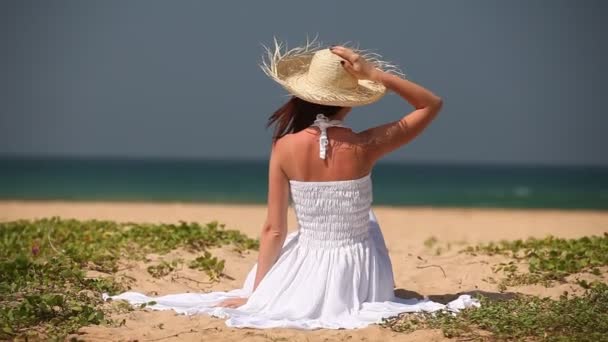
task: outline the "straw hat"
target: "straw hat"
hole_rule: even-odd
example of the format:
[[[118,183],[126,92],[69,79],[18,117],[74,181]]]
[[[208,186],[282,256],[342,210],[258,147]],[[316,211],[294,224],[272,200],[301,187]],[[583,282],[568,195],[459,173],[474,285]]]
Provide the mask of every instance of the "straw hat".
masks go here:
[[[343,59],[314,41],[307,42],[305,46],[292,49],[282,52],[282,45],[275,40],[273,49],[266,48],[267,55],[261,66],[262,70],[270,77],[281,85],[291,94],[304,100],[318,104],[350,107],[366,105],[377,101],[386,94],[386,87],[380,83],[368,80],[360,80],[348,73],[340,63]],[[389,72],[401,74],[397,67],[387,62],[380,60],[378,54],[365,52],[357,49],[352,49],[380,69]]]

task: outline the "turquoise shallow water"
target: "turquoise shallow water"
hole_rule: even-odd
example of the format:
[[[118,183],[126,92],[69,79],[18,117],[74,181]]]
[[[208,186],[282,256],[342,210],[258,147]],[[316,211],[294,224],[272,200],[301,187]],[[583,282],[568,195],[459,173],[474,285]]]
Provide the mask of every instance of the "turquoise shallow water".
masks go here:
[[[267,161],[167,160],[50,159],[0,159],[0,199],[39,199],[126,201],[170,201],[193,202],[249,203],[265,203],[267,191]],[[476,165],[401,164],[381,163],[376,166],[372,174],[374,189],[374,205],[413,206],[533,208],[588,209],[608,209],[608,168],[588,167],[547,167]]]

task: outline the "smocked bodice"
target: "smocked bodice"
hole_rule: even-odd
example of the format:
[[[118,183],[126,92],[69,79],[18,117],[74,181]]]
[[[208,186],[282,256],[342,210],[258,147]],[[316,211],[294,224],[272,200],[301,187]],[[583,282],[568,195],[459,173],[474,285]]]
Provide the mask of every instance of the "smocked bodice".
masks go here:
[[[299,241],[304,244],[321,247],[336,247],[355,243],[367,239],[369,231],[369,212],[372,201],[372,188],[371,177],[368,175],[360,179],[340,181],[314,182],[290,181],[292,200],[299,226]]]

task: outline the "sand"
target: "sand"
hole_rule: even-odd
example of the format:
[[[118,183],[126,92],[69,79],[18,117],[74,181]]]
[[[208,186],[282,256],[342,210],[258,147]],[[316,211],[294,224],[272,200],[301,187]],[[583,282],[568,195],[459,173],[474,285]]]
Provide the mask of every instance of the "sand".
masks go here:
[[[496,297],[507,297],[517,293],[556,297],[565,291],[576,293],[582,291],[573,281],[548,288],[539,285],[510,288],[504,293],[500,293],[495,285],[487,281],[487,277],[498,277],[492,271],[491,266],[505,259],[497,256],[473,256],[458,252],[467,245],[504,239],[521,239],[551,235],[568,238],[608,233],[608,212],[589,211],[414,208],[408,207],[375,207],[375,211],[385,237],[393,264],[397,295],[405,297],[427,297],[444,303],[461,293],[481,292]],[[423,330],[408,334],[393,332],[375,325],[364,329],[354,330],[330,330],[302,331],[283,329],[260,330],[250,329],[233,329],[226,327],[223,320],[203,315],[188,317],[170,312],[137,310],[111,317],[126,322],[123,326],[114,328],[93,326],[81,329],[79,338],[92,341],[120,340],[126,341],[341,341],[441,341],[445,339],[439,330]],[[166,222],[193,221],[204,223],[217,220],[230,229],[236,229],[256,238],[266,215],[265,206],[164,203],[33,202],[4,201],[0,203],[0,220],[30,219],[54,216],[67,218],[146,222]],[[120,274],[133,279],[132,289],[150,294],[166,294],[189,291],[229,290],[240,286],[257,257],[257,252],[241,254],[226,247],[211,251],[226,260],[225,273],[229,276],[214,284],[208,284],[206,275],[186,267],[163,279],[154,279],[146,271],[146,264],[127,262]],[[149,255],[150,260],[193,259],[196,255],[178,249],[168,255]],[[431,248],[425,246],[424,241],[434,236],[439,242]],[[599,277],[584,274],[583,279],[608,281],[607,275]],[[296,229],[295,216],[290,212],[289,231]]]

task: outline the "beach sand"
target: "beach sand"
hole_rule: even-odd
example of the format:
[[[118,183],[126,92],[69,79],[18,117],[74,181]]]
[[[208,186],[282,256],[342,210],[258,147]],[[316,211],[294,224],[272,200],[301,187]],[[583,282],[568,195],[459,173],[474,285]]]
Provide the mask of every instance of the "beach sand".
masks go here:
[[[581,288],[571,282],[548,288],[538,285],[510,288],[504,293],[499,292],[496,285],[484,280],[490,277],[501,277],[492,272],[491,266],[506,259],[498,256],[473,256],[458,252],[468,245],[504,239],[521,239],[551,235],[568,238],[608,233],[608,212],[593,211],[414,208],[408,207],[374,207],[387,244],[393,265],[397,294],[404,297],[423,296],[445,303],[460,293],[482,292],[494,297],[507,297],[516,292],[544,296],[558,297],[564,290],[575,294],[581,292]],[[375,325],[359,330],[328,330],[302,331],[283,329],[262,330],[248,329],[233,329],[226,327],[223,320],[202,315],[187,317],[171,312],[137,310],[111,317],[126,322],[123,326],[114,328],[94,326],[82,328],[80,339],[95,341],[147,341],[151,340],[174,341],[441,341],[445,339],[440,330],[421,330],[409,334],[393,332]],[[215,221],[225,224],[227,229],[237,229],[252,237],[257,237],[266,214],[265,206],[167,203],[125,203],[4,201],[0,205],[0,220],[32,219],[55,216],[67,218],[163,223],[183,221],[204,223]],[[147,264],[125,261],[125,269],[119,274],[134,278],[132,290],[151,294],[166,294],[190,291],[228,290],[240,287],[247,273],[256,260],[257,252],[240,254],[227,247],[211,250],[214,254],[226,260],[225,274],[229,276],[214,284],[208,284],[206,275],[186,267],[165,278],[157,279],[151,277],[146,270]],[[194,259],[197,255],[181,250],[176,250],[167,255],[149,255],[150,260]],[[607,275],[599,277],[585,274],[582,279],[608,281]],[[296,229],[295,216],[290,209],[289,231]],[[423,242],[433,236],[439,241],[430,248]]]

